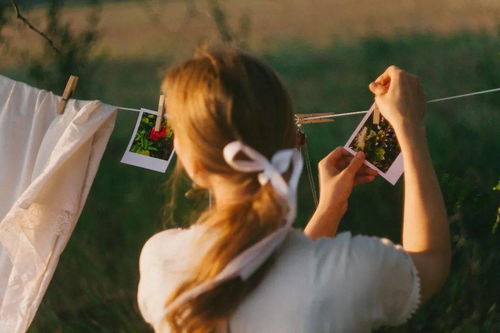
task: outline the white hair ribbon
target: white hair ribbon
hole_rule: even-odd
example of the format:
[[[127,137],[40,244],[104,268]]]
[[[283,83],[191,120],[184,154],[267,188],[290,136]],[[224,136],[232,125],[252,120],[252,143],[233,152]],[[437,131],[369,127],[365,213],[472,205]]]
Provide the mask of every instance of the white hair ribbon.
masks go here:
[[[293,153],[293,149],[286,149],[277,151],[272,158],[271,164],[268,159],[252,148],[244,144],[240,141],[233,141],[226,145],[223,151],[224,158],[229,165],[234,169],[245,172],[251,172],[262,171],[258,176],[259,183],[263,185],[270,181],[277,192],[281,195],[286,198],[289,190],[287,185],[281,174],[287,170],[290,164]],[[253,159],[251,161],[243,160],[233,160],[239,151],[243,151],[248,156]]]
[[[165,309],[165,314],[178,305],[191,299],[215,287],[223,282],[238,276],[245,280],[249,278],[284,240],[296,217],[296,192],[303,166],[303,161],[300,151],[294,148],[279,150],[273,156],[271,162],[259,152],[238,140],[229,143],[224,147],[223,155],[227,163],[234,169],[245,172],[253,172],[262,171],[258,176],[259,183],[263,185],[270,181],[275,190],[288,201],[289,210],[286,216],[285,224],[250,247],[231,260],[221,272],[211,279],[191,289],[180,295]],[[290,164],[294,165],[288,185],[281,174],[289,168]],[[234,160],[235,157],[241,150],[252,160]]]

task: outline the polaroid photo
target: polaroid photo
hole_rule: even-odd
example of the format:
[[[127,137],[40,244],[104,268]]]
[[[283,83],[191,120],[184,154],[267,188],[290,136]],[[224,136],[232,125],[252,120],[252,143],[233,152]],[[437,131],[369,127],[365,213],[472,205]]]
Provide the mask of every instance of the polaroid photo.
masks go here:
[[[156,111],[141,109],[133,133],[126,150],[120,162],[160,172],[166,172],[168,166],[171,161],[174,154],[173,139],[173,134],[172,130],[168,125],[165,117],[158,132],[154,130],[157,115]]]
[[[403,160],[403,156],[393,128],[381,114],[379,124],[373,124],[373,115],[376,104],[373,104],[361,121],[349,139],[344,147],[349,152],[354,155],[359,151],[364,151],[366,158],[364,163],[375,171],[394,186],[404,171]]]

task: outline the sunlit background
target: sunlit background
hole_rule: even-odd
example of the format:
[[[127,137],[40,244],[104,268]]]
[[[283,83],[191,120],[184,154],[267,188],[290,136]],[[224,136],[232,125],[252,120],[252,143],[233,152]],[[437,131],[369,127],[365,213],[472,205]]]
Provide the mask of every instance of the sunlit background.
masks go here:
[[[12,1],[0,0],[0,74],[61,94],[69,74],[80,76],[76,97],[84,99],[97,99],[110,104],[135,108],[157,108],[160,82],[168,65],[189,56],[198,45],[229,43],[258,54],[278,72],[291,92],[298,113],[329,112],[340,113],[367,109],[374,100],[366,85],[392,63],[419,76],[429,99],[500,87],[500,2],[496,0],[382,0],[274,0],[56,1],[16,1],[20,14],[53,43],[54,47],[16,16]],[[122,164],[120,160],[133,130],[137,113],[121,111],[82,215],[63,255],[47,293],[29,332],[146,332],[150,330],[140,316],[135,299],[138,280],[138,255],[148,237],[167,226],[161,210],[172,191],[164,186],[173,168],[163,174]],[[500,276],[499,235],[500,125],[500,92],[428,105],[426,120],[431,151],[447,205],[453,242],[453,269],[445,287],[405,325],[379,332],[500,332],[498,301]],[[341,225],[342,231],[383,236],[400,243],[403,180],[394,187],[381,179],[356,189]],[[314,179],[318,161],[333,149],[345,143],[362,116],[340,118],[332,123],[305,125]],[[197,199],[186,199],[183,194],[191,187],[186,178],[173,215],[177,226],[188,225],[193,212],[207,204],[207,196],[203,194]],[[310,185],[304,168],[299,188],[297,229],[305,225],[315,209]]]

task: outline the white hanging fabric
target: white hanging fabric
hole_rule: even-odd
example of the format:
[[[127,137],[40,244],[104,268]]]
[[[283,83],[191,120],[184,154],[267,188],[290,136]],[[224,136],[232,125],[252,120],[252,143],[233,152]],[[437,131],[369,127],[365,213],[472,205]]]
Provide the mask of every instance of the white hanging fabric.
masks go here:
[[[31,87],[21,82],[17,82],[0,75],[0,333],[16,333],[25,332],[32,321],[55,270],[61,253],[66,245],[80,215],[116,121],[116,108],[97,101],[82,101],[71,99],[67,103],[64,114],[58,116],[55,111],[61,98],[49,92]]]

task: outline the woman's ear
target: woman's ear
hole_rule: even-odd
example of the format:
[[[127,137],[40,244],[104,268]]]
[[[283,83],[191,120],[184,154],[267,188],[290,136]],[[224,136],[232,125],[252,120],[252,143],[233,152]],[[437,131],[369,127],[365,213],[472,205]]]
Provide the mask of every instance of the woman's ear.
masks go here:
[[[193,182],[200,186],[204,188],[209,188],[209,183],[208,174],[201,164],[198,160],[194,160],[192,166],[193,176],[192,178]]]
[[[178,147],[177,140],[178,140],[176,135],[175,134],[174,132],[173,139],[173,145],[176,152],[178,151]]]

